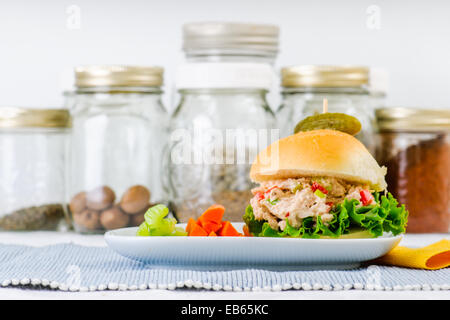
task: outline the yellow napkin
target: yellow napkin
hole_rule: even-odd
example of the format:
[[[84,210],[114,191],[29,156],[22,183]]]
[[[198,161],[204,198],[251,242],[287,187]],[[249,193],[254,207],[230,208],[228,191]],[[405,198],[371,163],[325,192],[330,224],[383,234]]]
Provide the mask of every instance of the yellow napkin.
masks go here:
[[[450,266],[450,240],[445,239],[422,248],[410,248],[398,246],[393,249],[388,253],[380,258],[373,261],[376,263],[391,265],[396,266],[413,268],[433,270],[444,268]]]

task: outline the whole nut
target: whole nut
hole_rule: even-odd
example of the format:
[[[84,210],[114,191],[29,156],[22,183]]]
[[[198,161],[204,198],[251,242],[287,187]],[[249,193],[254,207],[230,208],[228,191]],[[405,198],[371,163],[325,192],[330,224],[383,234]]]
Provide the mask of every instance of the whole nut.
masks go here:
[[[104,228],[109,230],[110,229],[114,229],[121,228],[127,226],[127,225],[129,221],[129,216],[123,213],[118,206],[115,206],[111,208],[103,211],[100,215],[100,221]]]
[[[121,208],[128,214],[135,214],[140,212],[148,207],[150,199],[150,191],[145,187],[141,185],[136,185],[129,188],[123,195],[120,204]]]
[[[85,209],[86,209],[86,193],[84,192],[80,192],[73,196],[70,202],[69,207],[70,211],[72,214],[79,213]]]
[[[138,226],[144,222],[145,220],[144,216],[146,212],[149,208],[153,206],[154,205],[149,203],[146,207],[145,209],[138,213],[131,215],[130,214],[130,219],[129,226]]]
[[[74,214],[73,218],[76,225],[83,227],[89,230],[96,230],[101,229],[100,221],[99,216],[99,212],[93,210],[89,210],[87,209],[79,213],[75,214]]]
[[[114,203],[116,197],[114,191],[110,187],[106,186],[102,186],[94,189],[90,191],[86,194],[86,204],[88,209],[96,210],[100,211],[111,207]]]
[[[139,213],[130,216],[130,221],[129,225],[132,226],[138,226],[144,222],[145,221],[144,214],[145,213]]]

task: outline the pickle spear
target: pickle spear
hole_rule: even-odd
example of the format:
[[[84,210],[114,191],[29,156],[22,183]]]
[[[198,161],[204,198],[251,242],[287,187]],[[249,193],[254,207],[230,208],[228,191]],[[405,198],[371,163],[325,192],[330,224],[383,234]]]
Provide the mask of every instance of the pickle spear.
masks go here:
[[[358,119],[352,116],[342,113],[330,113],[326,112],[321,114],[310,116],[300,121],[296,126],[293,133],[297,133],[303,131],[308,131],[320,129],[328,129],[335,130],[347,133],[354,136],[361,130],[361,124]]]

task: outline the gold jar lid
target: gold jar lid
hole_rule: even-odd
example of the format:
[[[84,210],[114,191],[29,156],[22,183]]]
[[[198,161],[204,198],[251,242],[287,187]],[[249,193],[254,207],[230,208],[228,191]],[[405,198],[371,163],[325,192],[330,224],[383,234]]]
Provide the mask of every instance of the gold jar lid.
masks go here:
[[[0,107],[0,128],[67,128],[71,126],[71,118],[68,110],[64,109],[34,109],[15,107]]]
[[[415,132],[450,131],[450,109],[422,109],[408,108],[395,107],[391,108],[384,108],[376,110],[376,116],[378,127],[380,131],[408,131]]]
[[[108,65],[104,66],[83,66],[75,68],[75,83],[76,87],[81,88],[106,87],[160,87],[163,83],[163,68],[154,66],[129,66]]]
[[[369,84],[369,68],[362,66],[330,66],[308,65],[300,65],[298,66],[283,67],[281,71],[282,81],[282,87],[289,87],[293,88],[298,87],[332,88],[339,87],[358,87]]]

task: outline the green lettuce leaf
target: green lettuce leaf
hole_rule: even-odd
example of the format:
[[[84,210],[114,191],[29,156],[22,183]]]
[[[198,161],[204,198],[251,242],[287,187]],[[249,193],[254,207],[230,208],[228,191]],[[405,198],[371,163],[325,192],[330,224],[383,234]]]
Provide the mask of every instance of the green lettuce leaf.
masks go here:
[[[405,232],[408,213],[404,205],[399,206],[398,202],[389,192],[387,196],[374,193],[375,204],[356,208],[360,201],[344,199],[344,202],[334,207],[331,212],[333,218],[326,226],[323,222],[320,217],[315,218],[309,217],[302,220],[302,225],[297,228],[290,225],[288,220],[286,220],[286,228],[282,231],[272,229],[266,221],[255,219],[252,207],[248,206],[243,218],[249,229],[249,232],[255,236],[272,237],[287,237],[318,238],[322,236],[336,238],[349,233],[352,230],[365,230],[373,237],[381,236],[385,232],[390,232],[395,235]]]
[[[262,228],[265,223],[264,221],[255,219],[253,211],[253,209],[250,204],[246,209],[243,219],[246,224],[248,227],[250,233],[256,235],[261,233],[262,232]]]

